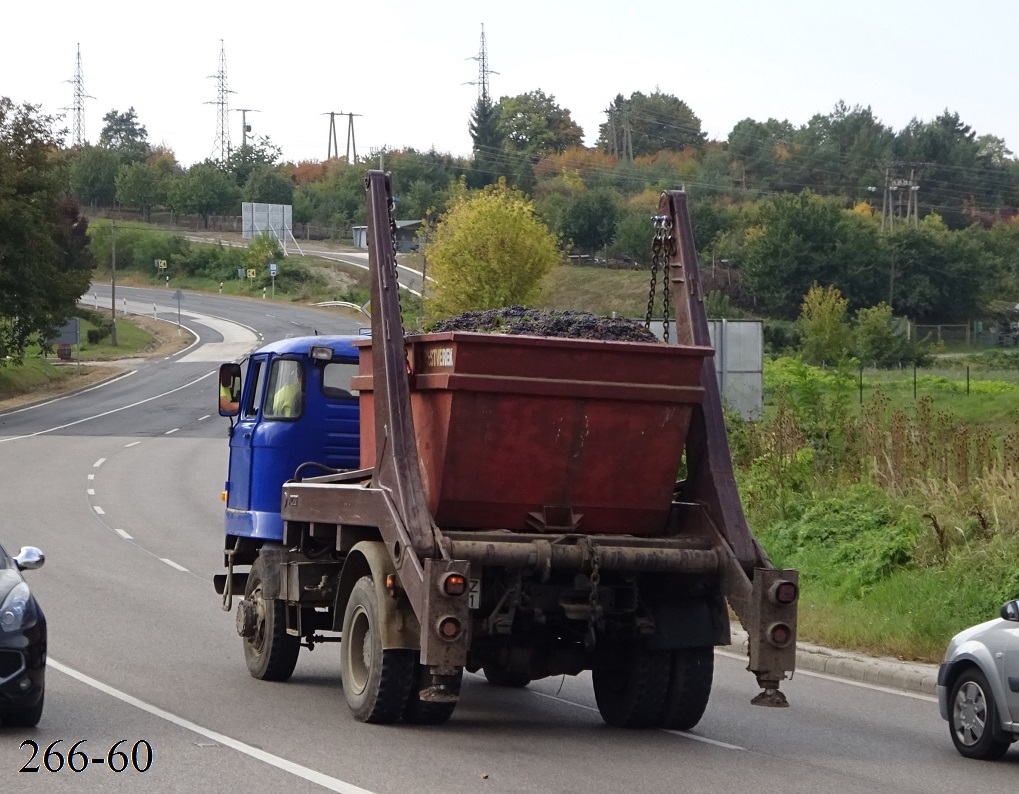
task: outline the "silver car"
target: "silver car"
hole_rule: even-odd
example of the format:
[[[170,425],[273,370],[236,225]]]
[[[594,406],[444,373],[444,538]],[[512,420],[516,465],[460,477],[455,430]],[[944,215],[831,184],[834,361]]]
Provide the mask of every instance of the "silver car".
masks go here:
[[[960,632],[950,641],[944,661],[939,669],[937,690],[941,717],[949,722],[951,736],[957,750],[965,757],[988,760],[1000,758],[1019,737],[1019,600],[1012,600],[1003,605],[1000,618],[983,623]]]

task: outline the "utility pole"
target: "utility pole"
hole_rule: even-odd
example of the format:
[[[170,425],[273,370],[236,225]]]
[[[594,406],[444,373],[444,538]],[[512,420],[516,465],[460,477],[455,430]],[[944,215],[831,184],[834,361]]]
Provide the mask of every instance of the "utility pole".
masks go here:
[[[73,110],[72,145],[79,148],[85,144],[84,125],[84,100],[96,98],[84,92],[82,62],[79,42],[77,50],[76,68],[74,78],[66,82],[72,83],[74,90],[74,100],[71,108],[63,108]]]
[[[116,316],[116,223],[114,218],[111,222],[111,310],[112,321],[111,343],[115,348],[118,344],[117,339]]]
[[[247,134],[251,132],[251,128],[246,121],[246,112],[261,112],[255,109],[238,108],[234,111],[242,113],[242,148],[247,147]]]
[[[327,155],[327,160],[333,159],[334,155],[338,158],[338,149],[335,119],[337,112],[331,111],[320,115],[329,115],[329,129]],[[343,115],[341,111],[338,115]]]
[[[624,130],[624,153],[627,161],[631,163],[633,162],[632,139],[629,112],[628,106],[623,112]]]
[[[885,231],[887,212],[888,214],[889,194],[889,169],[886,167],[885,174],[885,183],[884,188],[882,209],[881,232]]]
[[[348,120],[347,144],[346,159],[348,164],[356,163],[357,159],[356,150],[356,141],[354,137],[354,122],[353,120],[355,116],[359,116],[362,114],[351,113],[347,112]],[[351,148],[353,145],[353,160],[351,160]]]
[[[225,49],[222,39],[218,72],[208,78],[217,80],[217,96],[216,100],[204,103],[217,106],[217,132],[213,152],[213,159],[224,164],[230,157],[230,144],[228,95],[233,92],[228,88]]]
[[[609,156],[618,156],[618,143],[615,124],[615,110],[610,106],[605,112],[608,116],[607,134],[608,152]]]

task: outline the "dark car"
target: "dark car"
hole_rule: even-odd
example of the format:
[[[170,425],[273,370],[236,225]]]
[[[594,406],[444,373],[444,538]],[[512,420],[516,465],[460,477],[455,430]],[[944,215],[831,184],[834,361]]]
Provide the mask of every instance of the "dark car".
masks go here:
[[[938,694],[941,717],[949,722],[952,738],[959,753],[970,758],[992,760],[1001,757],[1019,737],[1019,600],[1012,600],[1002,605],[1000,618],[983,623],[960,632],[951,640],[938,675]]]
[[[10,557],[0,545],[0,726],[15,727],[32,727],[38,723],[43,712],[47,637],[46,622],[42,611],[21,575],[21,571],[42,567],[45,559],[41,551],[34,547],[23,547],[17,557]]]

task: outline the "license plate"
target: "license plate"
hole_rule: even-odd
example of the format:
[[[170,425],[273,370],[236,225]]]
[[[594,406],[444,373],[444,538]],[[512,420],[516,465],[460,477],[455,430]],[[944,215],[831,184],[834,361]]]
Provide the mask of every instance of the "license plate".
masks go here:
[[[481,582],[480,578],[471,578],[469,581],[469,589],[468,593],[469,601],[469,609],[477,609],[480,607],[481,593]]]

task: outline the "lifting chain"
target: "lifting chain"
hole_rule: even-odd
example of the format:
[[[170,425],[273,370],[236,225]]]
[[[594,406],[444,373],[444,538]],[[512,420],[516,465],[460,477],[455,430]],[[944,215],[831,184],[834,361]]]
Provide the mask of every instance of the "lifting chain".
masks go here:
[[[391,188],[391,181],[387,172],[384,182],[385,186],[388,220],[392,250],[392,260],[393,266],[391,275],[393,282],[396,286],[396,293],[401,326],[401,330],[405,334],[399,286],[399,276],[396,262],[397,246],[397,228],[394,215],[395,205]],[[369,190],[370,180],[366,177],[364,181],[365,191]]]
[[[403,323],[403,317],[399,286],[399,275],[396,261],[397,251],[397,228],[395,220],[395,202],[392,195],[391,186],[391,182],[388,175],[385,181],[389,224],[392,249],[392,258],[393,268],[392,272],[393,282],[396,288],[396,294],[402,332],[405,338],[406,332]],[[408,360],[408,370],[410,365]]]
[[[596,642],[596,634],[595,629],[601,615],[601,608],[599,604],[600,566],[601,559],[597,545],[588,543],[591,554],[591,565],[589,603],[588,625],[584,641],[585,650],[590,652],[594,649]]]
[[[669,343],[669,319],[671,306],[669,266],[675,254],[675,241],[672,229],[672,219],[668,216],[652,216],[655,232],[652,244],[652,258],[651,275],[645,323],[645,328],[649,329],[654,309],[654,303],[658,271],[661,267],[663,287],[663,338],[665,343]]]

